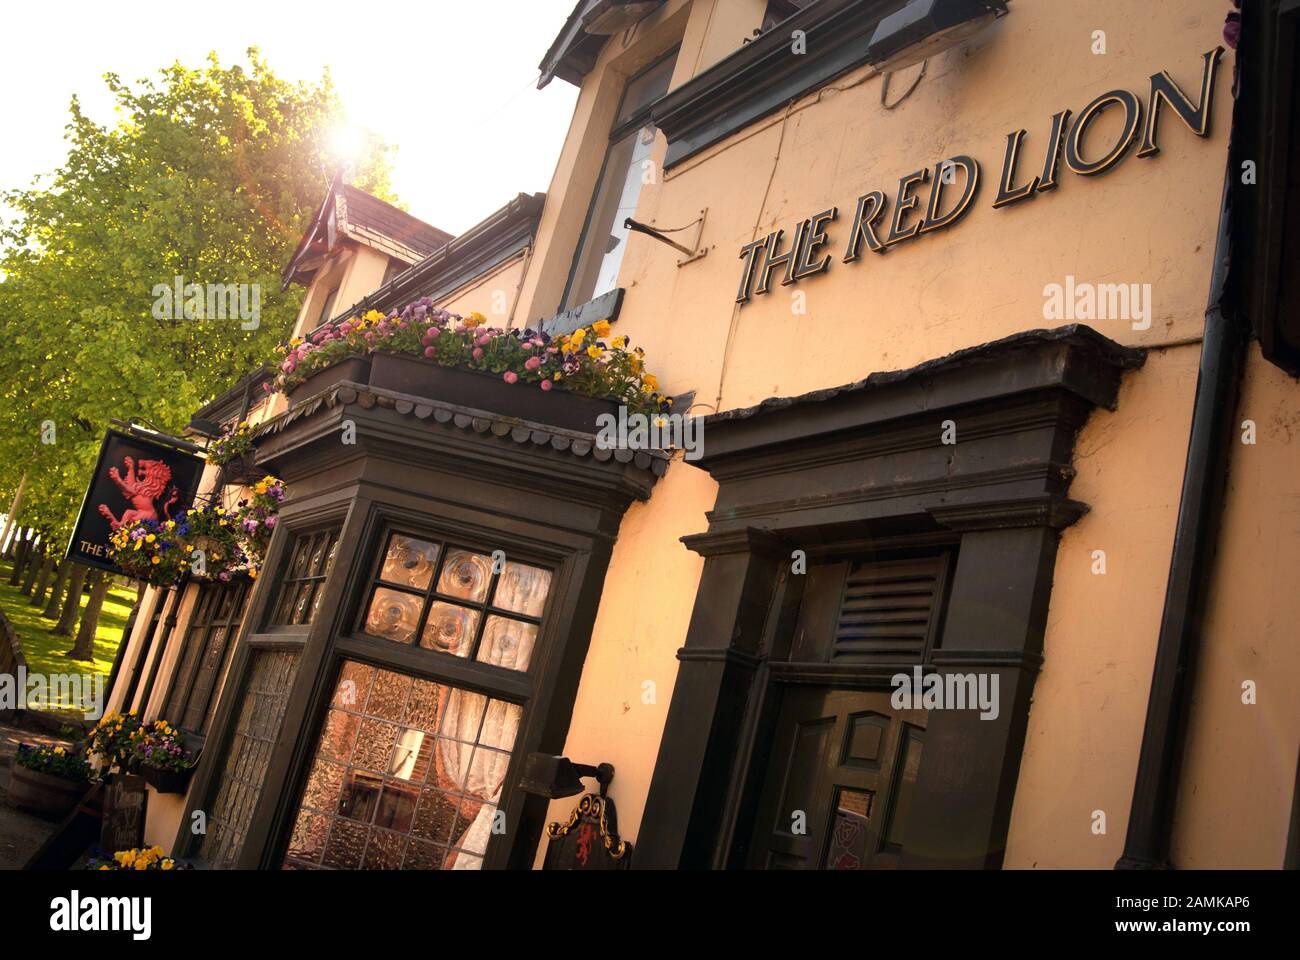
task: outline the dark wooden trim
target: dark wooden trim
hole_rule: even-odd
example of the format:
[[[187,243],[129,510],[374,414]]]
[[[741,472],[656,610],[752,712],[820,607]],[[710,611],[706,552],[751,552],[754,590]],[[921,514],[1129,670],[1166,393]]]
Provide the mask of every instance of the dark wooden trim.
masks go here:
[[[925,673],[984,672],[997,675],[1001,705],[998,718],[983,720],[973,711],[936,711],[931,715],[903,863],[912,866],[989,867],[1000,866],[1027,723],[1029,698],[1039,667],[1059,531],[1080,517],[1085,506],[1068,498],[1074,438],[1093,408],[1114,406],[1122,373],[1142,363],[1143,354],[1120,347],[1085,327],[1033,331],[851,385],[709,417],[703,466],[720,484],[708,531],[683,540],[705,560],[638,840],[637,867],[700,868],[742,865],[783,687],[798,683],[888,690],[891,675],[912,670],[917,660],[790,662],[787,647],[805,578],[791,573],[791,549],[806,549],[830,560],[854,549],[878,557],[882,543],[906,556],[937,549],[955,554],[935,641],[927,644],[920,663]],[[956,422],[957,445],[941,442],[944,420]]]
[[[383,311],[400,308],[423,295],[437,301],[530,247],[533,242],[545,202],[545,194],[519,194],[499,210],[343,311],[336,311],[333,320],[338,321],[372,309]]]
[[[544,443],[533,442],[531,429],[514,438],[523,421],[513,420],[503,432],[480,410],[438,419],[428,401],[347,390],[307,404],[259,438],[259,460],[287,482],[292,497],[284,504],[268,561],[245,622],[256,627],[241,638],[213,728],[227,745],[246,680],[250,650],[278,643],[302,650],[282,726],[237,864],[245,868],[276,868],[283,856],[341,660],[350,658],[484,692],[525,706],[504,793],[507,832],[489,843],[485,867],[530,866],[545,822],[547,802],[512,788],[530,751],[562,752],[608,562],[623,513],[631,502],[647,497],[657,474],[649,463],[591,456],[589,438],[543,433]],[[388,531],[395,529],[457,543],[504,545],[511,556],[552,569],[551,593],[529,670],[523,674],[370,637],[358,629],[366,591],[375,578]],[[267,631],[266,622],[293,535],[345,515],[337,554],[317,614],[306,632]],[[219,766],[214,760],[197,773],[190,806],[209,801]],[[355,423],[356,444],[341,446],[339,428],[344,418]]]
[[[1300,259],[1300,199],[1295,186],[1295,172],[1300,162],[1300,76],[1295,59],[1300,48],[1300,6],[1286,0],[1253,0],[1242,5],[1240,43],[1235,63],[1238,72],[1228,173],[1233,222],[1228,288],[1230,309],[1252,323],[1264,357],[1293,376],[1300,376],[1300,274],[1293,265]],[[1255,179],[1243,183],[1245,162],[1253,164]]]
[[[669,140],[665,165],[668,169],[867,61],[867,46],[880,20],[904,6],[905,0],[819,0],[782,22],[779,29],[772,29],[667,94],[653,105],[652,118]],[[792,35],[797,29],[805,33],[807,53],[797,54],[792,51]]]
[[[262,649],[303,649],[303,640],[287,641],[283,638],[259,636],[256,628],[264,623],[278,594],[278,573],[289,560],[288,551],[296,532],[305,528],[316,528],[334,522],[342,525],[347,517],[346,503],[312,501],[304,497],[295,501],[292,497],[281,507],[279,524],[268,548],[262,575],[254,586],[236,644],[210,725],[203,752],[192,779],[173,849],[177,856],[193,856],[202,841],[191,831],[192,817],[195,810],[207,810],[214,801],[249,677],[253,652]]]
[[[620,287],[601,295],[590,301],[562,312],[540,322],[539,327],[549,336],[558,337],[602,320],[615,322],[620,312],[625,293],[625,289]]]

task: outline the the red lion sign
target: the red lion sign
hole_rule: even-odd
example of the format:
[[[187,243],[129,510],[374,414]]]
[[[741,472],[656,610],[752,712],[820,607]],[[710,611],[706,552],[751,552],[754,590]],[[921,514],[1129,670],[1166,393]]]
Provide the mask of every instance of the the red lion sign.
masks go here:
[[[143,521],[161,524],[180,518],[193,503],[204,464],[204,459],[189,452],[140,436],[109,430],[106,435],[68,547],[67,558],[75,562],[117,573],[121,572],[110,560],[109,542],[113,532],[124,526]]]
[[[179,492],[175,484],[168,489],[172,476],[171,468],[164,462],[155,460],[141,460],[137,463],[131,456],[125,456],[124,461],[126,472],[125,480],[116,467],[109,468],[108,475],[122,496],[131,505],[131,509],[124,510],[120,517],[116,517],[108,505],[102,503],[98,505],[98,512],[109,521],[111,529],[140,520],[153,520],[159,522],[171,519],[170,509],[179,501]],[[165,490],[168,498],[161,505],[162,516],[159,512],[158,503]]]

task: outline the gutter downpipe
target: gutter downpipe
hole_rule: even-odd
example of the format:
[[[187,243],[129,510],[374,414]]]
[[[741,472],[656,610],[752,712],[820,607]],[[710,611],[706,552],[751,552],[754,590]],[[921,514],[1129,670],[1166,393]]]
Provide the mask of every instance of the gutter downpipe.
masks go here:
[[[1171,869],[1170,849],[1197,657],[1203,640],[1205,605],[1214,565],[1246,343],[1240,325],[1223,311],[1230,259],[1230,166],[1224,184],[1186,463],[1156,655],[1124,851],[1115,869]]]

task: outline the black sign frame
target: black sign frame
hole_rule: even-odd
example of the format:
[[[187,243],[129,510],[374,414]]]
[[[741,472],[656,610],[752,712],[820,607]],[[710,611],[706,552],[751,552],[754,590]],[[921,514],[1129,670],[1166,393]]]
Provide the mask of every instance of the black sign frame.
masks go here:
[[[111,498],[123,499],[124,494],[113,490],[116,482],[109,476],[108,469],[123,464],[128,455],[138,464],[143,453],[145,458],[164,461],[172,473],[166,487],[174,487],[177,493],[176,503],[170,505],[170,517],[175,518],[185,510],[193,506],[206,462],[203,458],[149,438],[110,429],[105,434],[91,479],[87,487],[65,554],[67,560],[117,574],[129,575],[108,559],[108,543],[112,532],[109,520],[99,513],[98,506]],[[84,548],[86,544],[103,550],[102,556]]]

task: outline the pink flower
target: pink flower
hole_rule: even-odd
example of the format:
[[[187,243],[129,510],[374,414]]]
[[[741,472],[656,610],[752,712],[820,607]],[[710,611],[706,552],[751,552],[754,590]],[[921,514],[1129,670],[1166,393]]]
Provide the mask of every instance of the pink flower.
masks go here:
[[[518,375],[513,371],[506,371],[503,375],[503,379],[509,384],[515,384],[518,380]]]
[[[553,388],[553,384],[551,380],[543,380],[540,384],[540,388],[544,391],[549,391]]]
[[[484,356],[484,352],[482,348],[477,347],[472,351],[472,355],[475,360],[480,359]]]
[[[542,365],[542,358],[535,356],[527,358],[524,364],[525,369],[530,371],[535,370]]]
[[[424,357],[432,359],[435,355],[435,351],[433,347],[429,346],[424,351]]]
[[[440,334],[440,329],[431,327],[427,330],[426,337],[430,339],[436,339]]]

